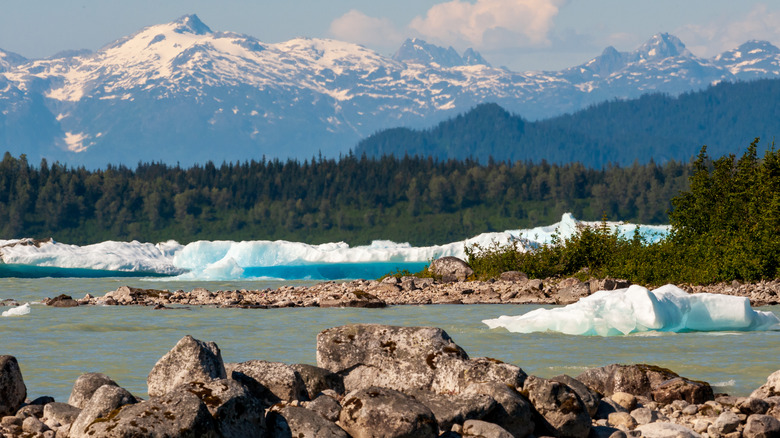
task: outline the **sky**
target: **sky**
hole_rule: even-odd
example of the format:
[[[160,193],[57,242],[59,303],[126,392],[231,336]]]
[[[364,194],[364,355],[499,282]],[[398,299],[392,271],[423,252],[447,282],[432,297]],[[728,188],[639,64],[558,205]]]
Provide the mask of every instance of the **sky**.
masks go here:
[[[500,0],[398,0],[390,1],[324,0],[207,0],[0,0],[0,49],[17,53],[28,58],[44,58],[65,50],[87,49],[94,50],[148,26],[172,21],[185,14],[195,14],[214,31],[228,31],[251,35],[266,43],[277,43],[297,37],[331,38],[358,43],[386,55],[393,55],[406,38],[417,37],[441,46],[452,46],[460,53],[470,47],[480,52],[489,63],[517,71],[562,69],[583,63],[598,55],[610,44],[622,52],[634,50],[656,33],[667,32],[678,36],[694,55],[710,57],[752,39],[767,40],[780,47],[780,1],[774,0]]]

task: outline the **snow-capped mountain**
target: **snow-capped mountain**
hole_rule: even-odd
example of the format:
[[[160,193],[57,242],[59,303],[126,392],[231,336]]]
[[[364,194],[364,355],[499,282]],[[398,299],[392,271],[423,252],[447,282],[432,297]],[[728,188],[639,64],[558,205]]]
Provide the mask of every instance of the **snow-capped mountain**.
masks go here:
[[[606,99],[635,97],[653,91],[676,93],[702,88],[716,82],[780,76],[780,51],[769,43],[752,41],[712,59],[697,58],[674,36],[660,33],[634,52],[619,52],[612,47],[586,64],[557,72],[516,72],[490,66],[476,51],[468,50],[461,55],[451,48],[446,49],[418,40],[407,40],[392,59],[358,45],[333,40],[300,38],[277,44],[264,43],[250,36],[213,31],[193,14],[169,23],[148,27],[91,53],[76,51],[44,60],[28,60],[0,50],[0,153],[4,148],[16,156],[24,152],[31,161],[45,157],[73,164],[102,166],[109,162],[134,165],[140,160],[187,164],[209,160],[218,162],[277,157],[309,158],[316,155],[335,156],[349,151],[359,139],[378,130],[396,126],[424,127],[484,102],[494,102],[531,120],[574,111]]]

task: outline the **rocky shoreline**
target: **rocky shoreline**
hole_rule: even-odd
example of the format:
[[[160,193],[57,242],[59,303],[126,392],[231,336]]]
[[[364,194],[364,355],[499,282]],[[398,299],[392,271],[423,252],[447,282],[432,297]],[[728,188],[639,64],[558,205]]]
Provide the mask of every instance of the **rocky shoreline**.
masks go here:
[[[0,355],[0,435],[53,438],[108,437],[477,437],[492,438],[525,437],[620,438],[644,436],[654,438],[780,438],[780,370],[769,376],[766,383],[746,398],[714,394],[709,384],[676,375],[673,371],[650,365],[612,365],[587,370],[576,378],[564,375],[548,379],[527,375],[520,367],[489,358],[472,358],[441,329],[430,327],[400,327],[358,323],[324,330],[317,337],[317,366],[252,360],[240,363],[224,363],[218,345],[185,336],[152,367],[147,380],[149,398],[145,400],[124,390],[103,373],[86,373],[76,380],[67,403],[43,396],[30,401],[16,358]]]

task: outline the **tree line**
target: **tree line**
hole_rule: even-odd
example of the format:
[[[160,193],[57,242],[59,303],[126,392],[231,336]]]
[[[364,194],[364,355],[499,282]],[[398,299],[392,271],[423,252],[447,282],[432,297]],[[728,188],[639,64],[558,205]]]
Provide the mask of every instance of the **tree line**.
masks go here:
[[[352,245],[366,244],[375,239],[387,239],[419,245],[439,244],[471,237],[479,233],[546,225],[559,221],[562,214],[569,211],[582,220],[597,220],[605,214],[612,219],[652,224],[667,223],[671,199],[687,187],[692,165],[673,161],[623,167],[614,165],[595,170],[578,163],[560,165],[546,163],[458,160],[441,160],[408,156],[373,158],[351,154],[333,160],[317,157],[303,161],[262,160],[220,164],[208,163],[185,168],[158,163],[139,163],[135,169],[117,165],[95,170],[42,161],[35,166],[22,155],[17,158],[6,152],[0,164],[0,239],[28,237],[51,237],[64,243],[85,244],[107,240],[182,241],[227,239],[234,240],[282,239],[318,243],[343,240]]]

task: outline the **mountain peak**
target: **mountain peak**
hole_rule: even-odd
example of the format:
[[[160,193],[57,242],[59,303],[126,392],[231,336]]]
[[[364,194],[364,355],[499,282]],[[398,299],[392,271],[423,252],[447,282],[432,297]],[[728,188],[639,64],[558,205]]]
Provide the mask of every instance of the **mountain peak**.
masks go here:
[[[687,49],[680,39],[675,36],[668,33],[659,33],[650,38],[649,40],[635,51],[631,53],[631,61],[657,61],[665,58],[681,56],[686,57],[692,56],[691,52]]]
[[[194,14],[189,14],[181,17],[172,23],[176,24],[175,31],[178,33],[192,33],[198,35],[203,35],[212,33],[212,30],[200,20],[198,16]]]
[[[483,58],[481,54],[472,48],[467,48],[463,54],[462,58],[465,65],[481,65],[490,66],[490,64]]]
[[[431,44],[419,38],[413,38],[405,41],[393,57],[394,60],[401,62],[410,62],[426,64],[435,63],[442,67],[452,67],[464,65],[464,59],[451,47],[446,49],[442,47]]]

